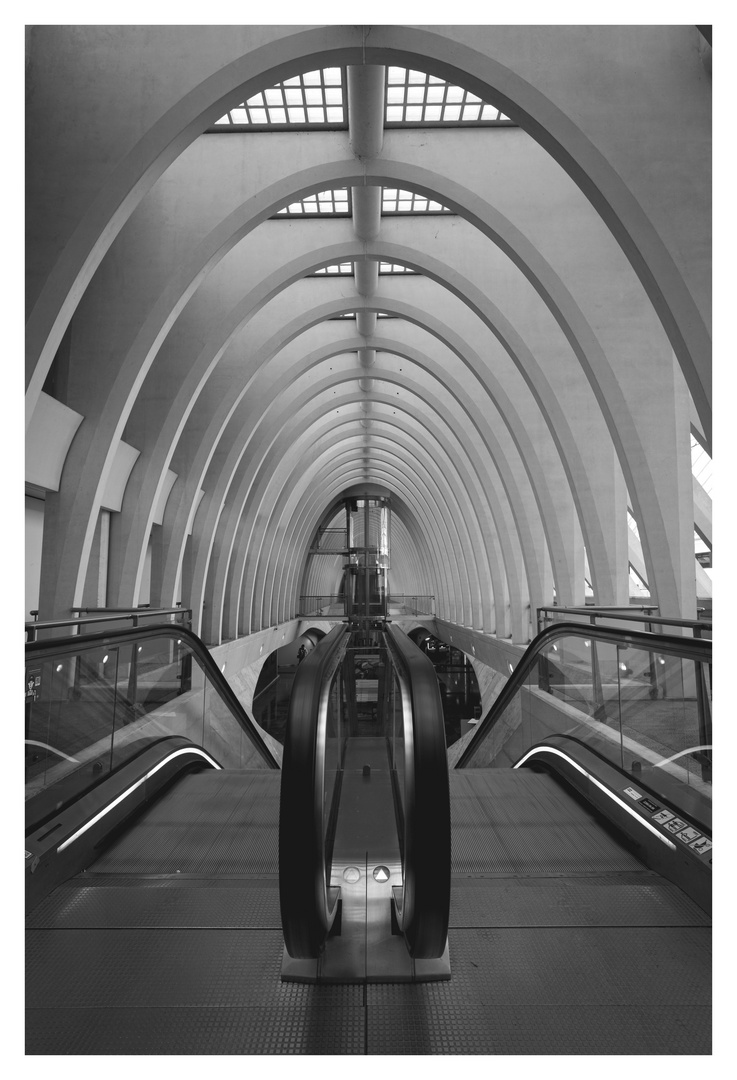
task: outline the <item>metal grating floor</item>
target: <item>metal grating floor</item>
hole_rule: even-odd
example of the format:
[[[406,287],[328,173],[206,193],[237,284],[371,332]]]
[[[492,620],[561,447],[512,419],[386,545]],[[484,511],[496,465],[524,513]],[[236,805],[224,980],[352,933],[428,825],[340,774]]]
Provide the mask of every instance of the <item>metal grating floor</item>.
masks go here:
[[[27,919],[27,1054],[63,1054],[540,1055],[710,1054],[710,919],[677,888],[646,869],[548,776],[522,770],[451,771],[453,830],[453,885],[449,939],[452,980],[420,985],[315,986],[280,982],[282,943],[279,914],[277,853],[279,774],[211,772],[187,776],[106,851],[91,869],[55,890]]]

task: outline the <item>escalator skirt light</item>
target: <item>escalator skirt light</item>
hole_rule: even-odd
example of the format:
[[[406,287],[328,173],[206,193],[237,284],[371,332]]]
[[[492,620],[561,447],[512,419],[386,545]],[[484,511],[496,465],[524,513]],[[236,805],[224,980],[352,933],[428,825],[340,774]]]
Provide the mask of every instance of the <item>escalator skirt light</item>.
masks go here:
[[[538,747],[529,751],[513,766],[516,770],[534,755],[544,753],[556,755],[567,762],[588,779],[619,806],[623,809],[640,824],[646,828],[664,844],[675,851],[677,846],[660,833],[656,828],[643,818],[595,777],[576,762],[570,756],[555,748],[549,747]]]
[[[111,802],[57,847],[57,854],[61,853],[128,797],[167,764],[176,758],[186,754],[198,754],[214,768],[221,769],[220,765],[205,752],[201,749],[192,747],[179,749],[166,757]]]

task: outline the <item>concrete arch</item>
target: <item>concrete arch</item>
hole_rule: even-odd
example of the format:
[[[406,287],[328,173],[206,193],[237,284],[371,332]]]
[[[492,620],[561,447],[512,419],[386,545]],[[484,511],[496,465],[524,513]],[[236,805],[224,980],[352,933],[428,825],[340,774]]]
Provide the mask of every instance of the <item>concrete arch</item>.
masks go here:
[[[709,340],[703,319],[670,252],[640,204],[602,148],[597,144],[541,90],[494,58],[449,37],[416,27],[372,27],[371,44],[357,40],[358,27],[331,27],[304,31],[254,49],[200,80],[147,131],[101,187],[46,280],[29,321],[27,340],[33,372],[29,387],[31,412],[52,359],[78,300],[105,251],[135,205],[175,156],[213,120],[236,92],[251,93],[288,74],[340,58],[341,62],[406,63],[461,82],[480,96],[501,105],[561,163],[608,224],[637,273],[660,316],[684,371],[691,381],[699,412],[707,413],[706,373],[709,365]]]
[[[643,524],[643,530],[646,537],[653,536],[652,546],[658,548],[659,540],[667,535],[663,527],[658,528],[658,523],[648,519],[653,519],[653,506],[656,505],[650,493],[645,491],[639,501],[643,504],[638,509],[638,518]],[[88,524],[85,536],[81,546],[82,550],[82,562],[84,563],[89,554],[91,543],[91,535],[96,515],[93,507],[87,512],[84,506],[79,507],[78,503],[72,507],[68,516],[72,524],[68,527],[74,529],[74,522],[87,522]],[[615,436],[617,431],[617,423],[622,424],[622,416],[626,414],[626,406],[623,402],[621,391],[616,379],[609,373],[606,393],[599,392],[597,396],[601,404],[605,409],[609,399],[609,395],[613,393],[616,399],[617,421],[609,421],[610,430]],[[83,468],[94,468],[98,467],[95,463],[101,461],[100,446],[89,448],[79,445],[79,454],[84,456],[84,463]],[[642,456],[638,452],[636,431],[633,436],[634,425],[630,425],[630,430],[627,436],[620,441],[618,448],[621,458],[624,446],[633,446],[632,459],[636,462],[642,461]],[[666,603],[669,594],[672,590],[667,581],[662,581],[662,575],[664,571],[657,573],[651,568],[649,572],[651,580],[656,583],[662,603]],[[580,344],[575,350],[580,359],[585,359],[588,365],[587,358],[602,353],[589,329],[588,348],[584,349]],[[333,258],[339,257],[340,246],[329,249],[322,254],[320,260],[304,266],[301,272],[307,272],[316,265],[320,265],[323,260],[328,261]],[[637,493],[642,488],[643,476],[638,484],[630,474],[628,480],[629,489],[634,492],[633,498],[638,501]],[[442,282],[442,276],[436,271],[435,275],[425,260],[424,265],[424,272]],[[471,307],[469,293],[460,289],[457,293]],[[105,477],[105,465],[103,465],[97,487],[101,488]],[[101,424],[97,431],[104,432],[111,430],[107,424]],[[106,460],[110,460],[111,447],[115,439],[108,441],[108,454]],[[77,591],[81,588],[80,577],[83,581],[84,574],[82,570],[78,576]],[[650,546],[646,539],[645,548],[646,559],[649,558]],[[492,330],[496,325],[496,321],[492,319],[486,323]],[[89,484],[81,484],[78,489],[80,493],[88,488]],[[285,282],[283,274],[278,286],[283,287],[290,282]],[[598,372],[598,377],[606,376],[606,372],[601,367]],[[386,245],[382,245],[381,250],[377,249],[377,255],[382,250],[387,250]],[[290,280],[294,280],[301,275],[299,271]],[[554,281],[547,282],[550,289],[554,286]],[[142,376],[139,371],[138,386],[142,380]],[[119,421],[117,430],[122,430],[122,426]],[[602,355],[601,359],[606,368],[606,362]],[[623,462],[626,473],[630,471]],[[568,335],[570,340],[571,331],[569,326]],[[159,482],[163,473],[159,472]],[[353,169],[355,169],[355,163],[351,163]],[[415,186],[421,189],[421,185],[415,184]],[[562,284],[557,291],[561,292]],[[658,531],[662,536],[655,535]],[[646,508],[644,513],[642,507]],[[585,326],[580,328],[585,330]],[[189,402],[192,400],[190,395]],[[262,303],[266,301],[262,299]]]
[[[483,492],[483,498],[474,500],[482,507],[486,507],[491,501],[493,504],[493,493],[487,492]],[[353,394],[349,394],[348,398],[335,399],[337,404],[342,407],[343,400],[355,400],[355,391]],[[439,453],[442,457],[447,456],[447,447],[445,450],[440,447],[436,448],[436,457]],[[405,417],[404,424],[412,425],[413,421]],[[289,432],[292,434],[299,431],[299,428],[292,427]],[[513,555],[508,555],[511,565],[514,566],[514,559]],[[511,548],[512,553],[515,550],[513,544],[508,544],[508,552]],[[418,439],[418,431],[413,431],[413,438]],[[284,453],[289,453],[288,449],[284,447]],[[279,428],[278,423],[274,427]],[[352,383],[352,379],[347,380]],[[305,424],[309,423],[305,420]],[[218,497],[217,502],[220,502]],[[396,404],[394,401],[392,404]]]
[[[413,488],[406,487],[404,463],[397,464],[396,450],[386,461],[375,450],[372,456],[372,474],[386,483],[391,490],[404,483],[404,490],[417,501],[425,520],[425,529],[432,529],[437,537],[436,544],[447,552],[459,552],[458,564],[450,566],[451,592],[448,597],[455,621],[466,623],[472,607],[478,607],[478,578],[474,571],[473,563],[466,560],[471,547],[468,535],[468,524],[465,519],[450,520],[441,513],[446,505],[439,479],[424,469],[413,477]],[[288,542],[293,538],[278,530],[271,533],[271,543],[259,545],[253,578],[257,584],[254,596],[254,617],[269,622],[279,619],[283,611],[293,603],[293,598],[280,590],[271,572],[276,565],[304,564],[304,537],[295,529],[293,546],[296,551],[301,547],[300,558],[293,560],[280,553],[276,544],[279,537]],[[351,467],[349,462],[355,455],[355,448],[350,448],[345,457],[328,447],[321,454],[326,468],[333,476],[347,475]],[[306,489],[301,494],[295,491],[295,502],[308,503],[312,496]],[[282,502],[289,503],[288,494],[284,492]],[[355,467],[361,472],[363,467],[360,461]],[[327,482],[321,474],[320,483]]]
[[[299,428],[293,427],[287,435],[282,436],[281,442],[290,442],[285,446],[277,446],[284,456],[284,471],[293,474],[297,462],[301,462],[309,458],[312,452],[310,448],[317,443],[314,421],[307,419],[300,434]],[[261,529],[260,537],[249,535],[246,539],[247,546],[241,556],[236,556],[236,566],[246,555],[246,551],[255,559],[263,544],[260,538],[267,525],[263,514],[259,510],[259,501],[254,494],[249,494],[252,490],[249,475],[254,475],[254,469],[250,467],[239,486],[233,500],[235,508],[244,506],[247,496],[252,502],[252,517],[258,518]],[[271,484],[284,493],[284,487],[272,477],[268,471],[261,468],[261,484],[267,487]],[[296,482],[297,488],[309,490],[310,498],[314,498],[315,490],[319,491],[319,486],[300,477]],[[354,396],[346,394],[342,399],[336,399],[336,409],[344,409]],[[335,427],[340,426],[337,414],[328,430],[330,438],[336,439]],[[298,549],[284,565],[288,567],[294,564],[295,558],[301,560],[304,553]],[[317,411],[332,417],[332,399],[327,408],[316,406]],[[270,497],[265,497],[264,501],[271,511],[273,501]],[[231,536],[230,546],[235,529],[229,522],[228,531]],[[451,549],[456,550],[461,546],[456,538]],[[226,571],[224,564],[221,576]],[[336,455],[335,444],[332,453]],[[438,445],[438,453],[443,453]],[[254,477],[253,484],[259,482]],[[327,454],[331,454],[328,446]],[[266,457],[261,460],[266,463]]]

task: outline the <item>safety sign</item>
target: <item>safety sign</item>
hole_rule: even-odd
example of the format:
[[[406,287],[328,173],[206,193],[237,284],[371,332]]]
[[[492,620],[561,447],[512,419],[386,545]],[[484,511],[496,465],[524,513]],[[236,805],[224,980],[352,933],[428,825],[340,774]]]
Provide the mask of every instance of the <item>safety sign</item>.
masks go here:
[[[678,839],[685,843],[689,844],[701,836],[701,835],[697,830],[692,827],[689,827],[678,833]]]
[[[687,827],[687,822],[684,821],[678,818],[674,818],[673,820],[666,822],[664,827],[670,832],[674,834]]]
[[[664,824],[669,821],[675,817],[675,815],[666,810],[662,810],[652,819],[660,824]]]
[[[691,844],[691,848],[700,854],[704,854],[711,849],[713,845],[711,841],[705,837],[702,836]]]

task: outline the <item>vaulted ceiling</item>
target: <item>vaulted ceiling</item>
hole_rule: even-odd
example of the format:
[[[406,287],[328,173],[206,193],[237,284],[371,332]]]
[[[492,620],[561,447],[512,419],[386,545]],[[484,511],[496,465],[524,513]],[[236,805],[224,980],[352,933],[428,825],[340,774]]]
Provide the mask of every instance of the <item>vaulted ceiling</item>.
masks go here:
[[[342,561],[309,559],[314,537],[351,493],[389,495],[392,504],[392,591],[435,595],[437,613],[449,622],[524,642],[540,604],[628,603],[633,571],[666,615],[690,617],[709,583],[694,558],[694,522],[711,544],[710,502],[691,472],[691,440],[710,451],[710,51],[696,27],[33,27],[29,37],[28,180],[28,481],[46,502],[39,592],[42,617],[66,615],[75,605],[186,604],[207,641],[218,642],[285,621],[298,611],[300,593],[336,591]]]

